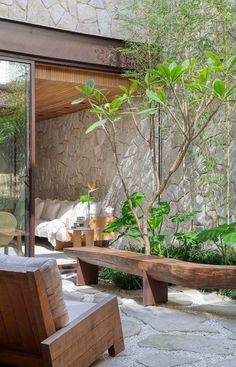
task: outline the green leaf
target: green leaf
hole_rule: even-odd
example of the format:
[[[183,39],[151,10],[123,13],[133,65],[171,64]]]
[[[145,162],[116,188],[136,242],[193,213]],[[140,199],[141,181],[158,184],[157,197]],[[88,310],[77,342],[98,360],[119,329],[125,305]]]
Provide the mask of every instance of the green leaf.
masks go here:
[[[91,79],[87,81],[86,85],[92,89],[95,87],[95,81]]]
[[[236,232],[233,232],[229,233],[222,235],[222,237],[226,245],[231,247],[236,246]]]
[[[133,80],[131,85],[129,89],[129,95],[130,95],[136,92],[136,91],[138,87],[138,85],[139,85],[137,80]]]
[[[100,231],[104,234],[107,234],[112,233],[116,231],[122,227],[123,225],[123,223],[121,219],[117,219],[107,224],[106,228],[102,231]]]
[[[149,108],[144,110],[143,110],[137,113],[137,115],[145,114],[148,115],[150,114],[151,115],[156,113],[157,112],[157,108]]]
[[[125,94],[128,95],[129,94],[128,90],[125,86],[121,85],[119,85],[119,89]]]
[[[224,98],[228,99],[230,96],[236,93],[236,85],[234,85],[234,86],[227,90],[226,91],[224,95]]]
[[[103,120],[99,120],[97,121],[93,124],[86,130],[86,134],[87,134],[91,132],[97,128],[106,124],[107,120],[108,119],[101,119]]]
[[[152,230],[156,230],[163,221],[164,218],[163,215],[157,215],[159,216],[151,217],[148,221],[148,222],[150,226],[150,227]]]
[[[184,83],[185,87],[193,90],[197,90],[200,91],[201,89],[200,85],[196,83],[194,83],[190,81],[186,81],[188,80],[184,81]]]
[[[94,202],[95,200],[95,198],[93,196],[89,195],[81,195],[80,197],[80,201],[83,203],[90,202]]]
[[[160,202],[158,207],[154,207],[150,209],[150,212],[152,216],[158,216],[162,214],[166,215],[169,214],[170,210],[170,206],[168,202]]]
[[[153,91],[149,90],[148,91],[147,89],[146,94],[149,98],[149,99],[158,103],[162,105],[164,105],[166,101],[166,97],[164,92],[163,91],[159,91],[154,93]]]
[[[185,70],[181,65],[177,65],[177,66],[172,69],[174,70],[171,70],[171,78],[172,82],[173,82],[177,81],[180,77],[180,76],[184,74]]]
[[[231,57],[225,62],[225,65],[226,67],[229,71],[235,64],[236,66],[236,55],[235,55]]]
[[[115,99],[114,99],[111,104],[111,110],[115,110],[114,111],[119,109],[124,102],[124,98],[123,97],[119,97]]]
[[[202,86],[205,86],[206,85],[208,80],[209,70],[208,68],[206,68],[202,69],[202,70],[198,77],[199,84]]]
[[[192,244],[197,244],[199,241],[198,236],[198,232],[178,232],[180,233],[175,233],[174,236],[176,239],[182,242]]]
[[[143,201],[145,197],[145,194],[142,192],[134,192],[130,197],[130,199],[134,208],[135,208],[140,205]],[[130,206],[127,200],[126,200],[123,205],[121,212],[122,212],[122,215],[124,215],[131,212]]]
[[[160,244],[162,244],[165,239],[166,239],[167,235],[163,234],[159,235],[154,235],[149,237],[149,238],[151,245],[152,246]]]
[[[195,215],[199,213],[199,211],[191,211],[189,212],[176,214],[176,215],[170,217],[171,221],[174,222],[184,222],[184,221],[192,219]]]
[[[82,88],[79,86],[75,86],[75,89],[79,91],[80,92],[82,92]]]
[[[225,83],[222,81],[218,79],[216,79],[213,83],[213,88],[215,93],[218,97],[223,98],[225,91]]]
[[[208,64],[216,66],[220,66],[221,65],[221,61],[219,57],[217,55],[210,51],[206,51],[206,53],[208,57]]]
[[[142,236],[142,235],[138,228],[132,228],[128,231],[128,235],[133,238],[143,237]]]
[[[170,82],[171,80],[171,73],[169,69],[166,65],[162,64],[158,64],[156,68],[157,68],[159,76],[162,78],[166,81]]]
[[[71,102],[72,105],[78,104],[82,103],[85,99],[82,97],[77,99],[76,99]]]
[[[136,224],[136,221],[134,216],[132,215],[134,214],[128,213],[126,214],[121,218],[123,225],[127,227],[128,226],[132,226]]]

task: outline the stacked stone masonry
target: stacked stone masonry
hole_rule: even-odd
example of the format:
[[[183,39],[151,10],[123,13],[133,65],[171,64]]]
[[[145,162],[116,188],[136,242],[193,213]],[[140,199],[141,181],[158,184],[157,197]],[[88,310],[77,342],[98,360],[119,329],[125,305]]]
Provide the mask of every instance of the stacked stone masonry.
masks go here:
[[[29,23],[36,24],[67,30],[89,34],[115,38],[124,39],[125,35],[122,29],[122,17],[125,15],[118,15],[117,9],[122,6],[122,1],[108,0],[0,0],[0,17]]]

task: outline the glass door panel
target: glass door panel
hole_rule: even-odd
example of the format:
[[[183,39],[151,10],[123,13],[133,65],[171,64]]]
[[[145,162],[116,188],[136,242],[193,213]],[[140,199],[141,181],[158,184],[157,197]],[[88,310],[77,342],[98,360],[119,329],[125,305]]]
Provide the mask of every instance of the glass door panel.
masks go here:
[[[31,97],[31,64],[27,63],[5,60],[0,58],[0,254],[5,252],[11,255],[21,255],[29,252],[28,250],[30,235],[30,189],[29,182],[30,146],[29,141],[31,121],[30,115]]]

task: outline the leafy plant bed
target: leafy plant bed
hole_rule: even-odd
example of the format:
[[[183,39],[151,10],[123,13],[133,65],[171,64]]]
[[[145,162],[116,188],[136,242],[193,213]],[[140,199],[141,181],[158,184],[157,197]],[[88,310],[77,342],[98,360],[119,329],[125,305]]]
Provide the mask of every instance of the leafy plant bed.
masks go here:
[[[142,277],[137,276],[123,272],[110,269],[106,268],[100,268],[99,271],[99,277],[104,280],[109,280],[113,282],[116,286],[122,289],[129,290],[131,290],[142,289],[143,285],[143,282]]]
[[[211,249],[205,250],[201,248],[191,248],[187,251],[181,247],[179,247],[170,244],[162,249],[162,256],[176,259],[189,262],[205,264],[219,265],[223,264],[222,258],[217,250]],[[132,290],[141,289],[143,285],[142,278],[138,276],[119,271],[106,268],[99,268],[99,277],[104,280],[108,280],[113,282],[116,286],[122,289],[128,290]],[[220,289],[216,290],[208,289],[202,289],[202,291],[207,292],[211,292],[215,291],[219,294],[228,297],[232,299],[236,299],[236,289]],[[230,265],[236,265],[236,257],[232,257],[230,260]],[[133,247],[128,251],[134,251]],[[154,255],[158,255],[156,251]]]

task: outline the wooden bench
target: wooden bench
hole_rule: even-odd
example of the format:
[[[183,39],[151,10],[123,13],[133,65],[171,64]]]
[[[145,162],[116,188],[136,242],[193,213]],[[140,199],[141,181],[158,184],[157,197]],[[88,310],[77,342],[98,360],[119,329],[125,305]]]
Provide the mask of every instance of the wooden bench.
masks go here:
[[[90,247],[91,248],[73,248],[65,249],[66,254],[77,259],[77,279],[78,285],[82,285],[97,284],[98,280],[98,267],[104,267],[126,272],[131,274],[138,275],[143,277],[143,301],[144,305],[152,305],[164,303],[168,301],[168,283],[195,288],[204,288],[219,289],[223,288],[236,289],[236,266],[226,266],[191,263],[173,259],[148,255],[127,251],[114,249]]]

